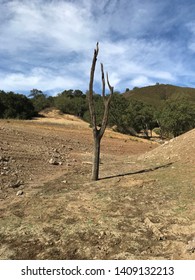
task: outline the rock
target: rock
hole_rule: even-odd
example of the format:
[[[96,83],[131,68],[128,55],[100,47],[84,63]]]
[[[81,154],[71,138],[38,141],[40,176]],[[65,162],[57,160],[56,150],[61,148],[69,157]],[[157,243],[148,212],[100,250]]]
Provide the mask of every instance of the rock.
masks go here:
[[[52,158],[49,160],[49,163],[52,165],[59,165],[60,164],[56,159]]]
[[[86,164],[92,165],[94,163],[87,161],[83,161],[82,163],[83,165]]]
[[[0,156],[0,161],[4,162],[5,163],[9,161],[9,158],[2,156]]]
[[[23,191],[21,190],[20,190],[15,194],[18,196],[19,196],[23,195]]]
[[[20,180],[15,181],[17,182],[10,182],[8,185],[9,188],[17,188],[23,184]]]
[[[191,251],[189,252],[194,253],[195,251],[195,237],[193,240],[189,241],[187,246],[186,247],[186,251]]]

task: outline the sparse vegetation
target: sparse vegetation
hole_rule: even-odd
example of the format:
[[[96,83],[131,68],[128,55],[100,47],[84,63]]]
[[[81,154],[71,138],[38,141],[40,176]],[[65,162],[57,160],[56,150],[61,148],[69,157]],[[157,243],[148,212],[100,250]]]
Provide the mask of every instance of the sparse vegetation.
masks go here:
[[[130,91],[126,89],[124,94],[114,92],[113,97],[113,101],[110,105],[110,109],[108,121],[108,126],[113,128],[119,132],[132,135],[138,135],[141,131],[146,137],[151,137],[151,132],[154,128],[159,129],[160,137],[175,137],[195,127],[194,121],[195,101],[195,89],[178,87],[169,85],[157,84],[156,85],[142,88],[136,88]],[[74,90],[70,89],[62,92],[53,97],[45,95],[41,90],[33,89],[28,97],[21,94],[16,94],[12,92],[8,92],[0,91],[0,118],[10,118],[29,119],[36,115],[41,111],[47,108],[57,108],[63,113],[77,116],[88,122],[92,125],[87,101],[88,93],[84,93],[78,89]],[[93,92],[93,100],[96,111],[96,122],[100,128],[104,112],[104,103],[101,95]]]
[[[102,150],[100,170],[100,180],[94,182],[90,181],[91,167],[91,148],[92,144],[91,131],[87,124],[77,117],[61,114],[56,110],[50,111],[45,109],[45,117],[31,121],[13,120],[0,120],[0,137],[1,141],[0,160],[0,216],[0,259],[117,259],[183,259],[194,259],[195,210],[194,206],[195,190],[195,162],[194,155],[195,131],[193,130],[168,142],[161,146],[145,139],[135,138],[139,141],[132,141],[133,137],[107,130],[102,141]],[[163,240],[159,240],[152,228],[144,221],[149,220],[154,227],[162,233]],[[52,165],[48,162],[52,156],[61,160],[62,165]],[[22,194],[17,197],[18,190],[22,190]],[[16,180],[20,180],[20,184],[14,184]]]

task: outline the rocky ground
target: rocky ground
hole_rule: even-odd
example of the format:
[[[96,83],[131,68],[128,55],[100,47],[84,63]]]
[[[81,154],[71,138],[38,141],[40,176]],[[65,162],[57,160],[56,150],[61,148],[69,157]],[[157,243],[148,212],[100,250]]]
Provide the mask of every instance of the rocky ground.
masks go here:
[[[100,180],[96,182],[90,181],[92,148],[93,144],[91,130],[87,124],[74,117],[61,115],[56,112],[51,112],[43,118],[31,121],[0,120],[0,259],[195,259],[195,184],[194,145],[195,131],[190,132],[160,146],[152,142],[116,133],[108,130],[102,142],[100,173]]]

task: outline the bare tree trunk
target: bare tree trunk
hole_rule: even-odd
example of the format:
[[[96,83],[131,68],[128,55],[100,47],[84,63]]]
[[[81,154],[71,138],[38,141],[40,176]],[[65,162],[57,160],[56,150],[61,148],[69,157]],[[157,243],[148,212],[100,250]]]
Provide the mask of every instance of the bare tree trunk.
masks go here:
[[[98,180],[99,175],[100,153],[100,146],[101,140],[106,128],[108,120],[109,108],[110,103],[112,95],[113,95],[114,88],[110,85],[108,77],[108,73],[107,76],[107,83],[110,90],[110,95],[106,98],[105,91],[105,82],[103,64],[101,64],[102,82],[102,94],[104,105],[104,112],[102,121],[101,126],[99,129],[97,126],[96,119],[96,115],[94,102],[93,95],[93,85],[95,70],[97,58],[99,50],[98,43],[97,43],[92,62],[91,70],[90,74],[89,91],[88,98],[89,108],[92,124],[94,143],[93,163],[92,172],[92,180]]]
[[[100,145],[101,139],[98,138],[100,137],[96,137],[94,140],[94,153],[93,158],[92,175],[92,180],[96,181],[96,179],[97,181],[99,176],[99,172],[100,156]]]

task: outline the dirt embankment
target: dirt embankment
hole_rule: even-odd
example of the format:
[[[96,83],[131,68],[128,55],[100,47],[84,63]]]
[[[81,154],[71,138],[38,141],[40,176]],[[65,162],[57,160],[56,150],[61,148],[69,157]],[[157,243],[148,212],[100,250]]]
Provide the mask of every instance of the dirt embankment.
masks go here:
[[[181,164],[190,164],[194,165],[195,161],[195,129],[192,130],[178,137],[174,138],[169,141],[167,141],[162,145],[157,148],[153,151],[147,153],[141,156],[140,155],[140,159],[159,161],[170,162],[178,162]]]

